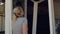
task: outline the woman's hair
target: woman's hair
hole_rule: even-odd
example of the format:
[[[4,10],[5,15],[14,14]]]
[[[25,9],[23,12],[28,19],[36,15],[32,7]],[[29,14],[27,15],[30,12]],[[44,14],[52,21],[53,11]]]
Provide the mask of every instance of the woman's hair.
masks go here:
[[[14,15],[17,11],[21,11],[21,16],[25,17],[24,16],[24,12],[22,8],[21,7],[17,7],[13,9],[13,11]]]

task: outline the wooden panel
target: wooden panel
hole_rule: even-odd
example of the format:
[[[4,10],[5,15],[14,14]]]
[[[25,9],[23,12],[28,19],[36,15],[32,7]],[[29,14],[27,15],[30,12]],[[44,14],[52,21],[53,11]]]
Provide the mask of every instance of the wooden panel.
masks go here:
[[[54,7],[55,17],[56,19],[60,19],[60,2],[54,1]]]
[[[1,30],[1,15],[0,17],[0,32]]]
[[[5,5],[3,4],[4,5],[0,5],[0,14],[3,13],[4,13],[5,9]]]

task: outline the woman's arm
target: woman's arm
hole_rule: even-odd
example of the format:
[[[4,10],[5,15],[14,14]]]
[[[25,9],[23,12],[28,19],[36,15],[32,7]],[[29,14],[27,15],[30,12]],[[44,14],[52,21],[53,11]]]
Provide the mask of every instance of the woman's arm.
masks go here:
[[[23,24],[22,28],[23,34],[28,34],[28,29],[27,24]]]

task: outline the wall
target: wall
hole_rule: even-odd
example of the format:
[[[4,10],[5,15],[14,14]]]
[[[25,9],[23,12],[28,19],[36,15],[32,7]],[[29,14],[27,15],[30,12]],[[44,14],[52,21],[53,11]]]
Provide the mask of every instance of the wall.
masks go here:
[[[0,31],[4,31],[5,29],[5,17],[1,16],[4,14],[5,8],[5,4],[1,5],[0,6]]]
[[[1,16],[0,17],[0,31],[4,31],[5,29],[5,18]]]
[[[56,0],[54,2],[54,7],[55,17],[56,19],[60,19],[60,1]]]

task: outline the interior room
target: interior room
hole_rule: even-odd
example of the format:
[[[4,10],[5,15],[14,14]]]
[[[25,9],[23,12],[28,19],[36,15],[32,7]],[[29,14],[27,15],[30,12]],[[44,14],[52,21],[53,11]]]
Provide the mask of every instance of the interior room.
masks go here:
[[[39,6],[38,11],[37,26],[37,34],[42,34],[47,33],[45,34],[50,34],[49,21],[49,15],[48,11],[49,13],[48,8],[48,0],[43,1],[41,4],[40,2],[38,8]],[[54,9],[55,21],[56,33],[56,34],[60,34],[59,31],[60,33],[60,0],[54,0],[53,4],[54,2]],[[33,9],[34,5],[33,7],[34,3],[30,0],[28,0],[27,3],[27,13],[28,25],[29,30],[28,31],[29,34],[32,34],[32,27],[33,15]],[[0,34],[4,34],[5,28],[5,0],[0,0]],[[46,26],[46,27],[45,28],[45,26]]]
[[[54,0],[53,4],[54,2],[54,9],[55,21],[56,33],[56,34],[60,34],[59,31],[60,33],[60,0]]]
[[[0,34],[6,34],[4,33],[5,31],[5,0],[0,0]]]

